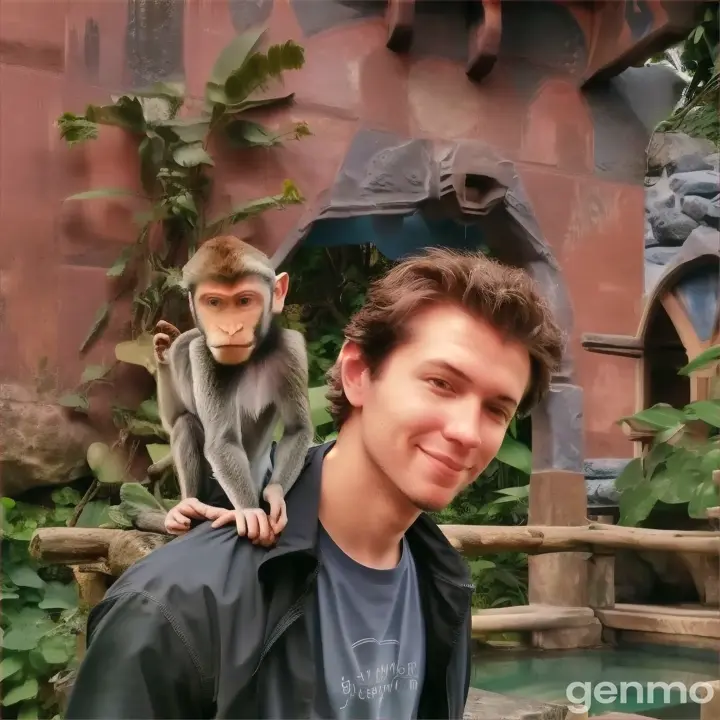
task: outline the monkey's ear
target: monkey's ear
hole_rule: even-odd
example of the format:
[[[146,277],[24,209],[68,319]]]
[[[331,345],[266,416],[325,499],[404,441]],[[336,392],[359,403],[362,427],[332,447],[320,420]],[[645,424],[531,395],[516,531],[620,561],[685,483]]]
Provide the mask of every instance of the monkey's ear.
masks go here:
[[[283,272],[276,276],[273,293],[272,306],[272,313],[279,314],[283,311],[285,299],[289,288],[289,276],[287,272]]]

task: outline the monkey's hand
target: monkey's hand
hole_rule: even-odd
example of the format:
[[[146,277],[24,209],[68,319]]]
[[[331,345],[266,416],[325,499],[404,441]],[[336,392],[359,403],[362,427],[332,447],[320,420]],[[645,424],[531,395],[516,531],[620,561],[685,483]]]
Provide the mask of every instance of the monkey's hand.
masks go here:
[[[246,535],[253,544],[260,545],[264,547],[270,547],[276,543],[276,536],[272,528],[267,514],[260,507],[240,510],[234,511],[234,515],[236,522],[238,535],[242,536]],[[216,522],[212,524],[216,527]],[[226,520],[221,524],[225,524]]]
[[[187,498],[179,503],[168,512],[165,518],[164,524],[167,532],[174,535],[179,535],[187,532],[190,528],[192,519],[217,521],[228,513],[234,512],[219,507],[211,506],[201,502],[196,498]],[[215,521],[212,526],[217,526]],[[219,524],[225,524],[226,521]]]
[[[162,363],[166,363],[166,352],[174,341],[181,334],[179,330],[170,323],[160,320],[155,327],[155,333],[153,337],[153,345],[156,362]]]
[[[287,523],[286,502],[285,504],[284,493],[281,486],[276,483],[269,483],[263,491],[263,496],[270,506],[269,519],[271,529],[276,535],[280,534],[285,527]]]

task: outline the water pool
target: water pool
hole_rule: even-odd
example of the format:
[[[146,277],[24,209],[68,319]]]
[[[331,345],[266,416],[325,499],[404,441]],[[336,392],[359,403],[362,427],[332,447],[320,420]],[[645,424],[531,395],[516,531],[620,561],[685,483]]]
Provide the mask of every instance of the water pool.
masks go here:
[[[665,720],[700,720],[700,705],[693,701],[693,684],[720,679],[720,654],[714,651],[653,645],[627,647],[553,651],[495,648],[474,653],[472,687],[516,697],[563,703],[579,701],[588,705],[590,717],[612,712],[634,713]],[[575,697],[569,701],[566,690],[574,683],[583,683],[574,687]],[[601,682],[613,684],[598,687]]]

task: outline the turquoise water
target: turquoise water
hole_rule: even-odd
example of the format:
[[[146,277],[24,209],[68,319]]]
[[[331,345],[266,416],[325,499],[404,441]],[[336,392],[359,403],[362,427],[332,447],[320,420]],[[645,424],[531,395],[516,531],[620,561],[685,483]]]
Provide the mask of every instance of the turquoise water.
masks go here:
[[[691,692],[695,683],[720,680],[720,654],[714,651],[667,647],[654,645],[584,650],[545,651],[527,649],[490,649],[474,654],[472,686],[479,689],[540,701],[567,703],[576,701],[588,705],[590,716],[613,712],[635,713],[668,720],[700,720],[700,705],[694,701]],[[567,692],[572,683],[584,683],[571,689],[576,694],[568,701]],[[668,687],[652,686],[647,683],[666,683]],[[613,686],[597,686],[602,682]]]

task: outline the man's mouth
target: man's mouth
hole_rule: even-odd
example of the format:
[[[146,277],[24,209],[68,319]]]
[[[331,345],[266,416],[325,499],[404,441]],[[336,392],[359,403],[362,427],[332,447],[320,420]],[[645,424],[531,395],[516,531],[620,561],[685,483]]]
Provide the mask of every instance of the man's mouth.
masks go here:
[[[428,456],[444,465],[449,469],[455,472],[460,472],[468,469],[464,464],[445,454],[434,450],[428,450],[423,448],[419,448]]]

